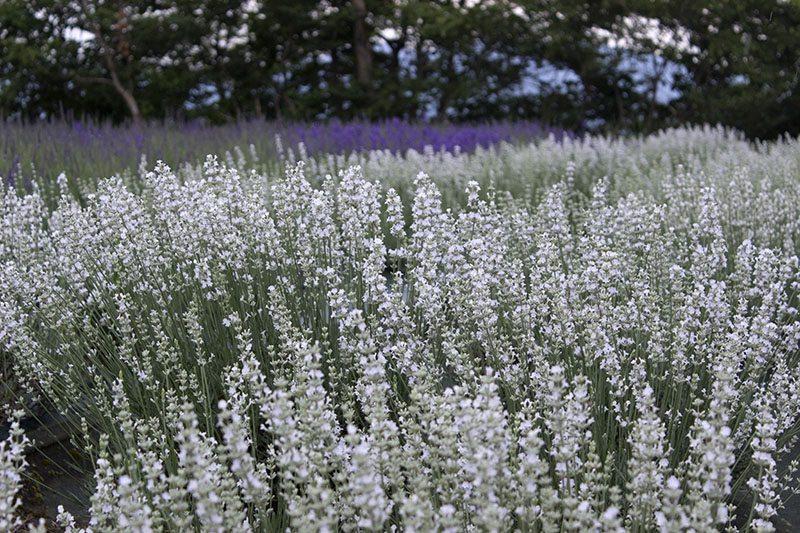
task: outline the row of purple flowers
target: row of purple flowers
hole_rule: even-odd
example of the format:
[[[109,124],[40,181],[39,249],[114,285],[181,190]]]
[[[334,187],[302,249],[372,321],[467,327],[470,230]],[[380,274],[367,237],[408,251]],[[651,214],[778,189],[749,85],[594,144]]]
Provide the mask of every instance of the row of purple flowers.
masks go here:
[[[430,145],[434,150],[472,152],[478,147],[486,148],[501,142],[526,141],[552,134],[559,138],[569,134],[562,130],[542,127],[538,122],[500,122],[471,125],[425,124],[394,119],[380,122],[281,123],[258,121],[249,121],[223,126],[214,126],[197,123],[154,123],[133,127],[86,121],[10,122],[0,123],[0,175],[6,183],[37,178],[48,182],[63,171],[70,177],[100,177],[115,174],[126,168],[136,168],[144,154],[151,165],[158,159],[174,166],[188,161],[199,161],[209,153],[219,154],[236,146],[248,153],[250,144],[261,161],[280,158],[275,141],[278,134],[284,148],[296,148],[301,141],[309,155],[324,153],[348,153],[360,150],[386,149],[403,153],[410,148],[419,151]]]

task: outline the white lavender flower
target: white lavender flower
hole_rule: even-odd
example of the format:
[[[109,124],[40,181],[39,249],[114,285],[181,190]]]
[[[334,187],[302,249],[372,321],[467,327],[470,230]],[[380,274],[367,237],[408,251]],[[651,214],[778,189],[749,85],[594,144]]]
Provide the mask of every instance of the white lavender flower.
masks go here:
[[[544,140],[465,153],[377,151],[309,157],[303,145],[278,149],[288,166],[283,173],[249,168],[257,158],[240,149],[172,170],[161,163],[141,176],[36,188],[27,196],[5,189],[0,197],[0,359],[27,402],[43,396],[59,409],[86,415],[80,435],[94,459],[90,531],[382,530],[401,531],[676,531],[733,528],[734,505],[743,490],[754,496],[746,527],[767,531],[791,486],[776,466],[797,441],[800,390],[798,294],[800,290],[800,187],[796,140],[787,139],[757,148],[725,130],[693,127],[637,139]],[[18,526],[15,509],[26,440],[14,429],[2,449],[5,488],[0,529]],[[59,521],[68,530],[81,531],[66,511]]]
[[[0,479],[0,531],[12,531],[22,526],[23,522],[16,512],[21,503],[21,499],[18,495],[22,484],[22,474],[27,464],[24,454],[26,448],[31,443],[20,426],[20,418],[25,414],[21,411],[16,411],[12,414],[9,437],[0,443],[0,468],[2,472]]]

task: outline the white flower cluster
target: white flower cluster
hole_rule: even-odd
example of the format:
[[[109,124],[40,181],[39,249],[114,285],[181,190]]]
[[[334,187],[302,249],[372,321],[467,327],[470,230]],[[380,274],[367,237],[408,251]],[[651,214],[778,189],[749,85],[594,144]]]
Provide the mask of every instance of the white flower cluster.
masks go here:
[[[798,318],[800,221],[800,160],[796,140],[757,148],[713,130],[678,130],[636,142],[554,143],[468,157],[429,154],[451,183],[412,170],[419,162],[412,153],[401,166],[415,181],[381,183],[380,168],[369,162],[370,182],[357,166],[320,180],[308,179],[303,164],[292,165],[280,181],[244,175],[210,157],[199,176],[185,182],[159,164],[138,195],[118,180],[105,181],[83,206],[66,194],[52,213],[36,193],[22,198],[9,190],[0,207],[0,343],[24,386],[85,417],[85,439],[95,461],[92,518],[84,531],[674,531],[731,529],[738,515],[752,528],[767,531],[792,486],[780,460],[797,440],[800,405],[800,322]],[[2,456],[2,469],[18,476],[21,439],[16,433]],[[503,184],[481,178],[480,157],[507,165]],[[548,166],[563,179],[527,186],[531,170]],[[601,180],[590,171],[604,160],[613,172]],[[737,507],[742,490],[751,492],[752,509]],[[67,512],[59,520],[68,531],[80,530]],[[13,496],[0,513],[13,524]],[[725,145],[735,145],[743,152],[728,161]]]
[[[26,465],[24,453],[29,441],[20,427],[19,418],[25,413],[18,411],[13,414],[10,429],[10,433],[8,438],[0,443],[0,531],[10,531],[21,526],[23,521],[15,514],[20,503],[20,498],[16,495],[21,487],[22,473]]]

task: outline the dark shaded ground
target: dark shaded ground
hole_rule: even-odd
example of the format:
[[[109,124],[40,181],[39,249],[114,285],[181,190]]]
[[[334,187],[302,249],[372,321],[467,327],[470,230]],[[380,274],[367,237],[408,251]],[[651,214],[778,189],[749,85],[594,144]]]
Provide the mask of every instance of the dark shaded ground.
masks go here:
[[[26,517],[35,522],[40,516],[51,522],[56,520],[58,506],[61,505],[75,517],[77,523],[81,525],[88,523],[89,515],[91,476],[86,473],[90,466],[84,457],[67,442],[58,442],[42,448],[37,448],[27,456],[31,477],[24,486],[22,491],[23,511]]]
[[[26,456],[29,465],[24,472],[25,479],[20,494],[22,501],[22,514],[26,520],[35,523],[41,518],[47,519],[48,523],[54,522],[58,513],[57,509],[60,504],[75,517],[77,523],[81,525],[88,523],[92,476],[86,473],[91,471],[91,463],[86,455],[70,443],[70,428],[66,417],[45,413],[35,417],[23,418],[21,425],[32,444]],[[8,438],[9,425],[4,423],[0,425],[0,440]],[[58,531],[58,527],[48,529]]]
[[[787,503],[785,507],[779,511],[777,519],[773,521],[779,533],[783,533],[796,532],[800,531],[800,494],[792,497]],[[800,457],[800,441],[794,447],[791,453],[782,459],[778,465],[779,469],[785,469],[793,459]],[[792,483],[796,486],[800,481],[800,475],[796,472]]]
[[[785,507],[779,510],[777,516],[772,520],[776,533],[793,533],[800,532],[800,495],[795,495],[786,502]],[[752,505],[752,494],[743,494],[740,499],[739,504],[739,512],[735,523],[740,530],[746,519]],[[794,459],[800,456],[800,442],[798,442],[789,454],[778,463],[778,471],[780,472],[787,468],[790,462]],[[797,485],[800,480],[795,472],[793,483]]]

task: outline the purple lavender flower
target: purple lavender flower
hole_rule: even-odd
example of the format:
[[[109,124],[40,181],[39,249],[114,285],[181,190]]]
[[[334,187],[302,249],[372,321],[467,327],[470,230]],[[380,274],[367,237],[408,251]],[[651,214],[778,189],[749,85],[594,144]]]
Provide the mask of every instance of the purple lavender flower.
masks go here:
[[[109,176],[138,166],[144,154],[151,163],[160,158],[173,168],[186,162],[201,161],[208,153],[223,153],[237,146],[244,149],[252,144],[261,161],[266,161],[277,157],[274,141],[276,134],[280,135],[284,147],[295,149],[301,141],[309,155],[384,149],[403,154],[410,148],[421,152],[427,145],[437,150],[471,152],[479,147],[487,148],[500,142],[526,141],[552,133],[559,139],[571,135],[559,129],[549,130],[534,122],[501,122],[465,125],[412,123],[395,118],[377,122],[347,122],[279,123],[259,121],[247,121],[225,126],[210,126],[200,122],[168,123],[151,123],[134,128],[91,120],[24,122],[7,121],[0,128],[0,170],[4,171],[5,181],[12,184],[20,178],[19,174],[28,175],[33,163],[38,179],[50,184],[62,171],[69,177],[93,179]]]

